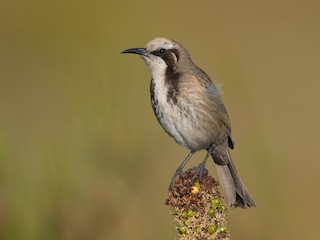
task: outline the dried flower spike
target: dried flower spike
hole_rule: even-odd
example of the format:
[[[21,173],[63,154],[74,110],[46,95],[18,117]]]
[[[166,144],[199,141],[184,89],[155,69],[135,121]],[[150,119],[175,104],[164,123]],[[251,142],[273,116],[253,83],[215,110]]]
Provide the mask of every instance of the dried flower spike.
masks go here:
[[[197,179],[194,183],[191,182],[195,172],[194,168],[186,171],[177,179],[173,187],[170,189],[168,198],[165,203],[170,206],[173,217],[174,216],[178,232],[177,240],[192,240],[196,239],[219,240],[230,240],[230,235],[227,226],[227,218],[228,210],[223,198],[218,189],[218,184],[207,172],[202,176],[201,181]]]

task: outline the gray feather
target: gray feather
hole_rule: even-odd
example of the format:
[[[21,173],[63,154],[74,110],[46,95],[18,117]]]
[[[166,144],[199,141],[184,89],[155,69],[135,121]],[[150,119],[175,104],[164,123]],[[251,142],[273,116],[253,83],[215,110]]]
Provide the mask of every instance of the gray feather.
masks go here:
[[[217,150],[212,152],[212,156],[217,165],[217,168],[220,179],[225,192],[227,201],[229,206],[234,207],[246,208],[256,206],[254,201],[246,189],[240,178],[239,174],[238,174],[229,154],[229,150],[225,148],[224,152],[217,152]],[[218,164],[223,162],[227,164],[224,165]]]

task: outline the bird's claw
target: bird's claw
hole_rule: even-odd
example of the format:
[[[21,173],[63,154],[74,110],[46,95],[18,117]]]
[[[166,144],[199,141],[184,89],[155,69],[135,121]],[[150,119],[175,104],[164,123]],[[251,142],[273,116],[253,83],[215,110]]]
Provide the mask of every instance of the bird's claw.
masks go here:
[[[182,172],[182,167],[179,167],[176,171],[172,178],[171,179],[170,185],[168,190],[171,190],[173,187],[175,183],[177,178],[180,176],[181,176]]]
[[[192,185],[195,181],[197,179],[199,179],[199,182],[201,182],[203,175],[208,174],[208,172],[206,168],[205,167],[205,162],[200,163],[196,168],[195,166],[195,171],[194,176],[193,176],[190,184]]]

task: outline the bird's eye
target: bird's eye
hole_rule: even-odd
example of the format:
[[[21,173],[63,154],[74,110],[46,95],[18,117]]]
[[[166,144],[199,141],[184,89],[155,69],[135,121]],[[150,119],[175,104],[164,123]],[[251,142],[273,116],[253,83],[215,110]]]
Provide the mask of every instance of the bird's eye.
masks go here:
[[[160,54],[164,54],[165,53],[165,49],[163,48],[162,47],[159,51]]]

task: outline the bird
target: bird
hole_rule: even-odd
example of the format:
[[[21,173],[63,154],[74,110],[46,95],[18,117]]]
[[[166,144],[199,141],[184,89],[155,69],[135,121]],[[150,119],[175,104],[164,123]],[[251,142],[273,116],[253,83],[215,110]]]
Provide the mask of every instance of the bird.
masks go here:
[[[247,208],[256,206],[255,202],[245,187],[232,161],[229,150],[234,148],[234,143],[231,137],[231,124],[220,92],[214,80],[213,82],[206,73],[193,62],[187,49],[177,42],[167,38],[159,37],[148,42],[145,48],[132,48],[122,51],[123,54],[136,54],[142,57],[150,70],[152,76],[150,86],[151,102],[154,113],[158,121],[167,134],[173,138],[178,144],[190,150],[190,152],[178,168],[171,180],[170,186],[172,187],[176,178],[182,174],[182,169],[191,158],[195,152],[202,150],[207,150],[206,158],[197,166],[193,181],[197,177],[201,178],[204,173],[207,160],[211,155],[216,165],[219,177],[225,192],[227,203],[230,207]]]

